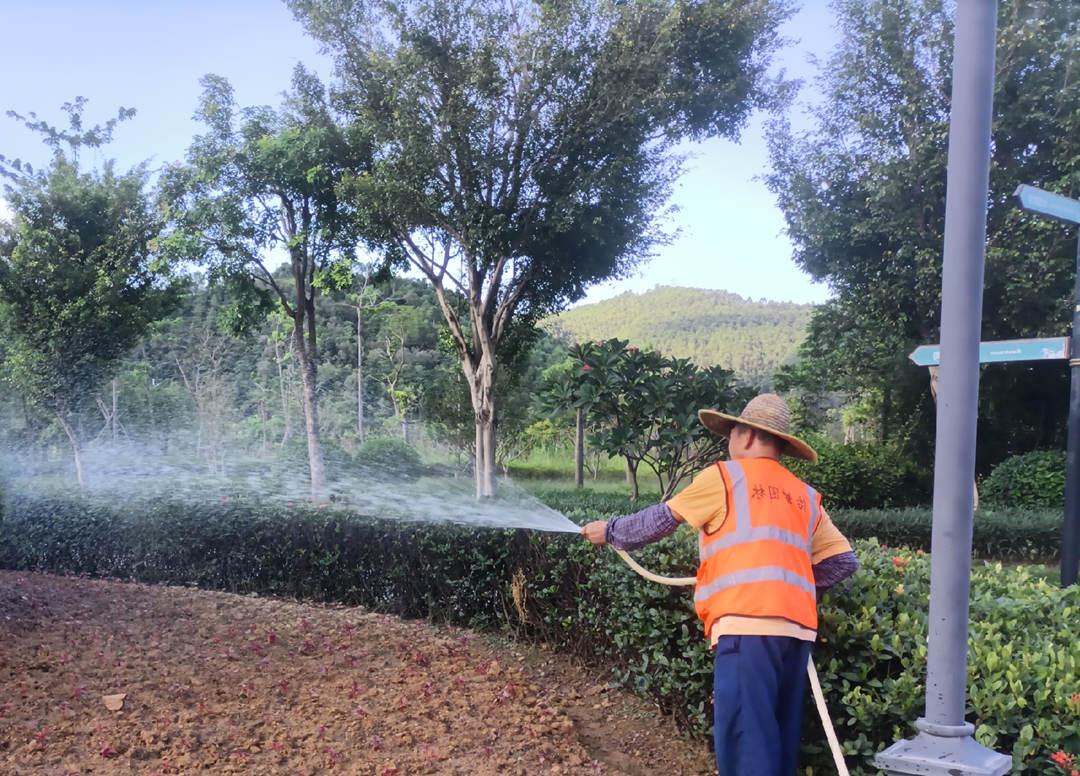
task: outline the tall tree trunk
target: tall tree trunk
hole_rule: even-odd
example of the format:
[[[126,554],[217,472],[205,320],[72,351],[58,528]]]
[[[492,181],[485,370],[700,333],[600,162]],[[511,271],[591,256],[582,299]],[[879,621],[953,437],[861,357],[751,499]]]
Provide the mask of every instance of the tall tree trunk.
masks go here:
[[[110,418],[111,432],[111,437],[114,445],[118,440],[117,418],[118,416],[118,390],[117,381],[114,377],[112,381],[112,413]]]
[[[638,465],[638,461],[633,461],[630,457],[626,457],[626,471],[628,483],[631,485],[632,493],[632,499],[636,501],[640,494],[637,473]]]
[[[892,398],[890,389],[887,385],[883,390],[882,399],[880,436],[881,444],[888,444],[891,436],[891,429]]]
[[[481,471],[483,467],[485,437],[483,433],[481,421],[478,414],[475,421],[474,464],[474,476],[477,499],[483,498],[484,494],[481,484]]]
[[[70,425],[65,416],[63,409],[57,409],[55,412],[57,418],[68,438],[72,448],[76,473],[77,481],[80,488],[84,488],[85,484],[81,456],[80,444],[75,429]]]
[[[486,496],[490,497],[495,495],[495,479],[497,470],[496,463],[496,421],[493,405],[489,414],[489,419],[483,430],[485,437],[484,451],[485,455],[485,480]]]
[[[311,492],[312,499],[317,501],[323,498],[326,490],[326,475],[320,440],[317,401],[317,375],[315,361],[306,349],[300,327],[295,331],[294,350],[301,371],[303,403],[308,451]]]
[[[494,368],[493,357],[485,355],[481,360],[481,364],[475,368],[467,361],[463,364],[470,389],[476,427],[476,443],[475,474],[477,499],[495,496],[495,419]]]
[[[362,444],[364,440],[364,409],[363,386],[363,338],[362,315],[362,308],[359,304],[356,309],[357,315],[357,427],[359,442]]]
[[[584,411],[581,407],[576,410],[575,449],[575,486],[579,489],[583,488],[584,478],[585,445],[584,420]]]
[[[494,424],[490,416],[490,411],[482,410],[476,413],[476,444],[477,448],[475,472],[477,498],[487,498],[495,495],[495,470],[494,457],[495,433]]]
[[[291,436],[291,413],[281,356],[279,343],[275,338],[274,342],[275,358],[277,365],[283,417],[283,433],[279,446],[284,447]]]

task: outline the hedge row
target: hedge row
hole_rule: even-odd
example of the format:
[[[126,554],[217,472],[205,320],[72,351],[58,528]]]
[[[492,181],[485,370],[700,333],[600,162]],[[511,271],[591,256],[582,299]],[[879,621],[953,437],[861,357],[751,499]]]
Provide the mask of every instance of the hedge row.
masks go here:
[[[1060,553],[1062,518],[1061,510],[1037,509],[996,509],[978,511],[974,523],[973,553],[976,558],[1006,561],[1055,561]],[[876,539],[886,545],[929,551],[931,535],[931,511],[925,508],[860,510],[840,509],[829,510],[830,515],[841,530],[851,539]],[[585,516],[591,513],[606,516],[627,514],[641,508],[656,496],[646,496],[636,503],[625,496],[616,494],[584,493],[561,489],[538,491],[537,495],[552,507],[571,515]]]
[[[508,631],[612,666],[620,683],[656,701],[661,709],[701,734],[708,729],[711,658],[686,592],[649,584],[634,576],[612,553],[594,550],[576,537],[388,522],[331,510],[288,509],[284,505],[234,500],[192,504],[165,500],[116,502],[38,497],[11,498],[0,526],[0,565],[5,566],[342,602],[400,615]],[[1080,661],[1075,624],[1080,613],[1080,589],[1060,590],[1024,571],[982,564],[973,572],[970,713],[980,741],[1015,755],[1019,774],[1055,774],[1048,757],[1056,750],[1080,752]],[[863,568],[846,588],[826,597],[821,605],[822,631],[815,658],[854,774],[871,774],[870,757],[899,736],[912,734],[911,722],[922,712],[929,562],[921,552],[887,550],[873,541],[857,545]],[[693,536],[685,531],[639,554],[644,563],[661,573],[684,575],[695,566]],[[818,726],[808,707],[803,762],[817,773],[832,772]]]

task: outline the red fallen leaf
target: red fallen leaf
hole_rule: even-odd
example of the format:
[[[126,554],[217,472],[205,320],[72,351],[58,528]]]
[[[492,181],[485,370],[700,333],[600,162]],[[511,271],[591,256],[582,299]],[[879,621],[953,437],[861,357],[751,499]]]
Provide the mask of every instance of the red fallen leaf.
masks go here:
[[[117,757],[119,754],[110,744],[106,743],[102,748],[99,753],[101,757],[110,758]]]
[[[276,643],[277,636],[275,631],[269,631],[266,636],[267,643],[272,644]]]
[[[381,772],[380,776],[396,776],[399,772],[399,768],[391,766],[386,768]]]

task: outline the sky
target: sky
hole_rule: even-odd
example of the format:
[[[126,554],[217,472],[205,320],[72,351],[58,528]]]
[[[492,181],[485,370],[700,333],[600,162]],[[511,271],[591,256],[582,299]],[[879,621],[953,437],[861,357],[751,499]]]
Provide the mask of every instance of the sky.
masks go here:
[[[200,91],[199,78],[208,72],[226,76],[234,86],[238,105],[276,104],[289,83],[293,67],[301,62],[329,79],[333,68],[279,0],[193,0],[182,4],[129,0],[0,0],[0,27],[5,31],[0,51],[0,111],[35,112],[52,123],[64,123],[60,106],[78,96],[89,98],[85,119],[89,125],[109,119],[120,106],[136,108],[137,116],[117,128],[113,143],[101,152],[124,168],[149,159],[152,167],[180,159],[199,126],[192,118]],[[780,208],[758,177],[769,169],[762,116],[755,116],[738,141],[713,140],[683,148],[690,156],[670,202],[676,209],[664,226],[679,235],[631,278],[594,287],[583,302],[598,301],[626,291],[640,292],[661,284],[728,290],[755,299],[819,303],[830,296],[826,286],[814,283],[793,264]],[[837,40],[826,0],[807,0],[782,31],[791,42],[776,60],[789,77],[813,80],[812,57],[824,58]],[[0,154],[40,164],[48,155],[38,138],[0,114]],[[805,102],[814,96],[809,84],[800,98]],[[0,199],[0,218],[8,214]]]

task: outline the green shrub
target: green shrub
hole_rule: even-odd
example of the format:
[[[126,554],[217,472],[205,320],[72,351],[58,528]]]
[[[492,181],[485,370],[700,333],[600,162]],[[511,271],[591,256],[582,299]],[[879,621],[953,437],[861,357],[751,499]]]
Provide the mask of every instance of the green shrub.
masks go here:
[[[344,602],[409,617],[427,617],[474,627],[497,628],[612,666],[620,683],[653,699],[662,710],[700,734],[708,730],[711,657],[687,592],[644,583],[609,552],[599,552],[576,537],[378,520],[331,509],[300,508],[228,498],[204,503],[28,496],[10,499],[0,524],[0,565],[36,569]],[[1053,774],[1046,757],[1055,750],[1080,750],[1080,650],[1076,649],[1075,624],[1080,613],[1080,588],[1059,589],[1033,577],[1027,570],[980,564],[972,579],[970,715],[981,741],[1017,756],[1019,775]],[[850,583],[821,601],[821,640],[814,657],[854,774],[872,774],[868,759],[900,735],[909,735],[922,707],[927,620],[928,556],[918,551],[888,550],[873,541],[856,546],[863,568]],[[695,568],[696,548],[692,533],[685,531],[638,554],[645,564],[660,573],[683,575]],[[803,762],[817,773],[832,772],[819,728],[808,709]],[[580,521],[600,516],[581,512]]]
[[[1064,502],[1065,470],[1065,452],[1056,450],[1043,450],[1010,457],[995,467],[980,488],[980,496],[985,504],[1010,508],[1035,508],[1062,509]]]
[[[1055,561],[1060,553],[1062,516],[1058,511],[1010,509],[996,510],[981,510],[975,514],[973,537],[973,553],[976,558],[1009,561]],[[875,538],[889,546],[930,551],[932,515],[930,509],[911,509],[898,510],[840,510],[829,514],[847,538]]]
[[[797,475],[821,492],[829,510],[842,508],[859,509],[908,507],[928,504],[931,482],[929,468],[918,466],[900,450],[892,446],[861,443],[843,445],[823,437],[808,438],[819,454],[819,460],[816,464],[787,458],[784,463]]]
[[[355,456],[359,465],[366,468],[383,469],[396,475],[412,478],[419,477],[424,471],[424,465],[418,452],[402,440],[383,437],[368,439],[359,447]]]

